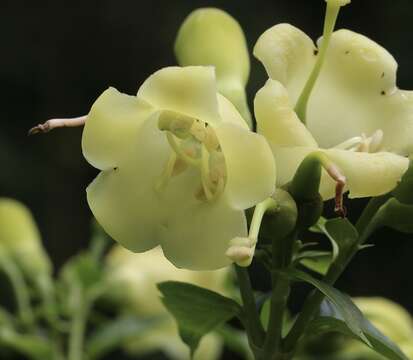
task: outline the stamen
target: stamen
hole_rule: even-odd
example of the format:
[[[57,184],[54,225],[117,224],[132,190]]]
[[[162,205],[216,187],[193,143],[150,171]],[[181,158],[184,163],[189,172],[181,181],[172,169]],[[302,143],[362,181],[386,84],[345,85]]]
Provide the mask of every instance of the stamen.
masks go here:
[[[380,148],[383,140],[384,134],[384,132],[380,129],[379,129],[375,131],[371,137],[370,146],[369,152],[373,153],[378,151]]]
[[[172,111],[166,110],[163,110],[159,116],[158,121],[158,128],[163,131],[168,131],[174,134],[177,138],[184,139],[191,135],[189,132],[193,123],[195,122],[195,119],[186,115]]]
[[[333,147],[336,149],[347,150],[353,149],[356,145],[357,146],[363,141],[362,137],[358,136],[354,137],[353,137]]]
[[[312,91],[320,73],[328,47],[335,25],[339,13],[340,7],[345,5],[350,2],[347,0],[327,0],[327,5],[323,33],[323,38],[316,62],[308,79],[296,104],[295,110],[301,121],[305,124],[306,122],[306,115],[308,102]]]
[[[87,119],[87,115],[73,118],[61,118],[51,119],[42,124],[40,124],[32,128],[28,131],[28,135],[32,135],[40,133],[46,133],[52,130],[57,128],[68,127],[76,127],[83,126]]]
[[[175,139],[173,134],[168,131],[167,130],[166,135],[168,142],[173,150],[177,155],[178,157],[182,159],[189,164],[196,166],[198,166],[198,160],[192,158],[185,153]]]

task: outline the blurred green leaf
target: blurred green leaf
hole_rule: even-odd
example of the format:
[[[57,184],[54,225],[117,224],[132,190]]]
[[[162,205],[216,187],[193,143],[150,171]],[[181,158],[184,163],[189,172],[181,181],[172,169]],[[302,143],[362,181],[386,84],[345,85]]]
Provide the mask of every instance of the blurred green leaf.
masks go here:
[[[234,317],[241,314],[242,309],[238,303],[217,293],[191,284],[180,282],[169,281],[158,284],[158,288],[162,294],[162,301],[167,309],[174,317],[178,325],[180,335],[182,339],[189,347],[192,355],[194,353],[202,336]]]
[[[0,330],[0,345],[3,346],[8,347],[22,355],[25,355],[27,358],[35,360],[54,360],[55,353],[52,344],[45,339],[41,337],[33,335],[20,334],[8,328],[2,327]]]
[[[356,339],[360,341],[359,337],[355,336],[344,320],[335,304],[327,299],[322,304],[320,310],[320,316],[314,319],[311,323],[307,331],[311,336],[315,335],[315,336],[329,332],[338,332]],[[408,360],[408,359],[397,346],[390,339],[385,336],[367,319],[363,316],[361,323],[361,327],[364,334],[365,334],[371,345],[370,347],[378,353],[391,360]]]
[[[348,296],[340,292],[340,291],[328,284],[318,280],[306,273],[295,269],[290,269],[284,272],[294,280],[307,282],[315,287],[327,297],[334,305],[341,317],[353,334],[366,344],[370,345],[369,341],[363,331],[364,316]]]
[[[96,359],[100,358],[109,352],[122,345],[129,340],[135,338],[149,330],[161,320],[156,318],[150,319],[144,319],[133,316],[124,316],[108,323],[102,326],[90,335],[85,347],[88,359]]]
[[[395,198],[391,198],[383,205],[382,205],[374,216],[367,228],[366,233],[366,237],[370,235],[377,229],[381,227],[387,226],[401,232],[406,233],[413,233],[413,205],[407,205],[400,202]]]

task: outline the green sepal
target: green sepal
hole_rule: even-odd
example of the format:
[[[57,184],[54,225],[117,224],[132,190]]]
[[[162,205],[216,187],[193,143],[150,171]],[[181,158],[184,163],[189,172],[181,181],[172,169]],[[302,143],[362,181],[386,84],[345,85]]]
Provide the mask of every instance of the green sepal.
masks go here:
[[[266,212],[260,230],[260,235],[271,241],[278,239],[283,239],[294,230],[297,222],[298,213],[297,206],[293,198],[287,191],[280,189],[276,189],[276,190],[272,197],[276,203],[276,208]]]
[[[162,295],[161,299],[166,308],[174,317],[177,323],[180,335],[183,342],[189,346],[192,356],[197,348],[202,337],[209,332],[236,316],[240,317],[242,312],[241,306],[233,300],[210,290],[187,283],[171,281],[166,281],[157,285]]]

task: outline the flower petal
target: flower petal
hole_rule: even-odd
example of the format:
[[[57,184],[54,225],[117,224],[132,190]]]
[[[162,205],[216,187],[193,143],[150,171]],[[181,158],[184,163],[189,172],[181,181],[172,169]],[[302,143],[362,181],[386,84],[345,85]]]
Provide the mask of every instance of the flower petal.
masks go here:
[[[161,244],[165,255],[170,261],[178,267],[194,270],[211,270],[220,268],[228,265],[232,262],[225,254],[231,239],[237,236],[247,236],[247,226],[245,216],[243,211],[233,210],[222,197],[214,202],[202,202],[195,199],[185,198],[180,201],[170,214],[163,230],[164,231],[163,240]]]
[[[337,164],[347,179],[347,185],[350,191],[349,197],[354,198],[373,196],[378,196],[386,193],[392,190],[397,184],[408,167],[409,161],[407,158],[394,154],[386,152],[372,153],[355,152],[335,149],[330,149],[324,151],[332,161]]]
[[[225,122],[232,123],[241,127],[249,131],[249,127],[236,108],[227,98],[222,95],[218,93],[217,96],[220,116],[223,122]]]
[[[312,40],[303,32],[297,28],[289,24],[278,24],[265,31],[259,38],[254,48],[253,52],[255,57],[262,62],[268,74],[271,79],[280,81],[287,88],[293,103],[295,103],[312,69],[316,59],[314,53],[316,48]]]
[[[217,88],[214,68],[210,66],[189,66],[187,67],[170,67],[164,68],[156,72],[147,79],[140,88],[137,95],[139,98],[143,99],[159,109],[175,111],[207,122],[215,122],[219,121],[219,116],[217,98]]]
[[[254,109],[257,122],[257,132],[265,136],[268,141],[277,146],[302,146],[318,148],[318,145],[311,134],[302,122],[298,118],[291,105],[287,91],[280,82],[270,79],[257,93],[254,102]]]
[[[370,137],[376,130],[381,129],[384,133],[381,150],[409,154],[413,149],[413,93],[400,90],[396,87],[396,76],[397,64],[393,57],[385,49],[365,36],[346,30],[339,30],[333,34],[326,58],[325,64],[309,102],[309,106],[307,114],[307,125],[319,144],[324,147],[332,147],[354,136],[359,136],[363,133]]]
[[[93,105],[90,112],[87,117],[82,137],[82,150],[85,157],[90,164],[102,170],[106,170],[117,166],[123,156],[128,153],[130,145],[136,137],[137,132],[143,122],[150,114],[153,110],[149,104],[142,100],[134,96],[130,96],[119,92],[114,88],[110,88],[103,92]]]
[[[386,193],[390,191],[395,187],[408,166],[408,159],[404,157],[390,153],[385,152],[377,153],[365,153],[334,149],[323,150],[327,155],[340,169],[347,180],[346,188],[350,191],[349,197],[353,198],[374,196],[378,196]],[[285,184],[291,180],[299,165],[306,155],[315,150],[307,147],[273,147],[274,156],[276,160],[277,172],[277,184],[280,186]],[[334,197],[335,182],[323,171],[322,181],[320,187],[320,192],[324,199],[326,200]]]
[[[396,76],[397,64],[393,57],[382,47],[363,35],[347,30],[340,30],[333,33],[322,70],[310,97],[307,112],[307,126],[317,142],[324,148],[333,147],[353,137],[364,134],[370,136],[380,129],[384,132],[381,150],[406,154],[413,152],[413,92],[398,89],[396,85]],[[287,89],[294,105],[308,78],[316,59],[312,52],[314,48],[311,40],[302,32],[288,24],[279,24],[262,33],[254,49],[254,54],[264,65],[270,78],[280,81]]]
[[[166,139],[157,127],[157,116],[154,116],[144,124],[133,142],[132,151],[127,158],[123,158],[117,168],[101,172],[98,176],[87,188],[87,199],[93,214],[108,234],[125,247],[132,251],[138,252],[145,251],[159,244],[159,230],[161,226],[163,213],[160,199],[155,190],[155,184],[159,179],[171,151]]]
[[[275,189],[275,166],[270,147],[264,137],[260,135],[235,125],[227,123],[222,123],[214,128],[223,152],[225,158],[227,177],[224,195],[229,204],[235,209],[245,209],[253,206],[272,195]]]

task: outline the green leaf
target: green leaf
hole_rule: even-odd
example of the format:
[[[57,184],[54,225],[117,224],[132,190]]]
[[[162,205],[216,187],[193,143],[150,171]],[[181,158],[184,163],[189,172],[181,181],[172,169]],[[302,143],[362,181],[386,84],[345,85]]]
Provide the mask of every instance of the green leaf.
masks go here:
[[[407,204],[413,205],[413,160],[410,159],[409,167],[407,171],[403,175],[401,180],[397,187],[392,191],[393,196],[402,203]]]
[[[33,335],[20,334],[11,329],[1,328],[0,331],[0,346],[4,346],[9,348],[19,353],[19,354],[27,356],[27,358],[35,360],[50,360],[54,359],[54,350],[51,343],[50,343],[45,339],[41,337]]]
[[[356,339],[359,340],[349,328],[335,305],[327,299],[322,304],[320,310],[320,316],[314,319],[311,323],[307,332],[312,335],[319,335],[328,332],[338,332]],[[364,335],[365,334],[371,345],[370,347],[378,353],[390,360],[408,360],[408,359],[397,346],[388,338],[384,335],[367,319],[363,316],[361,324]]]
[[[379,209],[371,221],[366,230],[366,234],[365,238],[372,234],[375,230],[381,227],[387,226],[401,232],[406,233],[413,233],[413,205],[407,205],[400,202],[395,198],[391,198],[383,205]]]
[[[330,266],[332,262],[332,257],[331,253],[328,253],[323,255],[321,254],[317,256],[313,257],[305,258],[299,260],[300,264],[304,266],[308,269],[317,273],[324,275],[327,273]]]
[[[290,269],[284,273],[294,280],[307,282],[315,287],[327,297],[335,306],[340,316],[354,335],[355,336],[365,343],[370,346],[370,343],[363,331],[362,327],[364,321],[364,317],[360,310],[356,306],[349,297],[330,285],[316,279],[304,272],[294,269]]]
[[[178,325],[180,335],[182,339],[189,347],[192,355],[195,351],[201,338],[209,332],[232,318],[241,314],[241,308],[239,304],[233,300],[214,292],[191,284],[180,282],[169,281],[158,284],[158,288],[163,295],[161,299],[167,309],[174,317]]]
[[[129,340],[140,336],[140,334],[144,333],[152,328],[161,320],[157,318],[149,319],[144,319],[133,316],[124,316],[104,325],[91,334],[86,344],[85,348],[89,359],[99,359],[109,352],[120,346]]]
[[[345,256],[346,253],[358,239],[358,233],[354,226],[345,218],[337,218],[317,223],[317,227],[325,234],[330,241],[332,246],[333,254],[333,261],[340,255]]]

